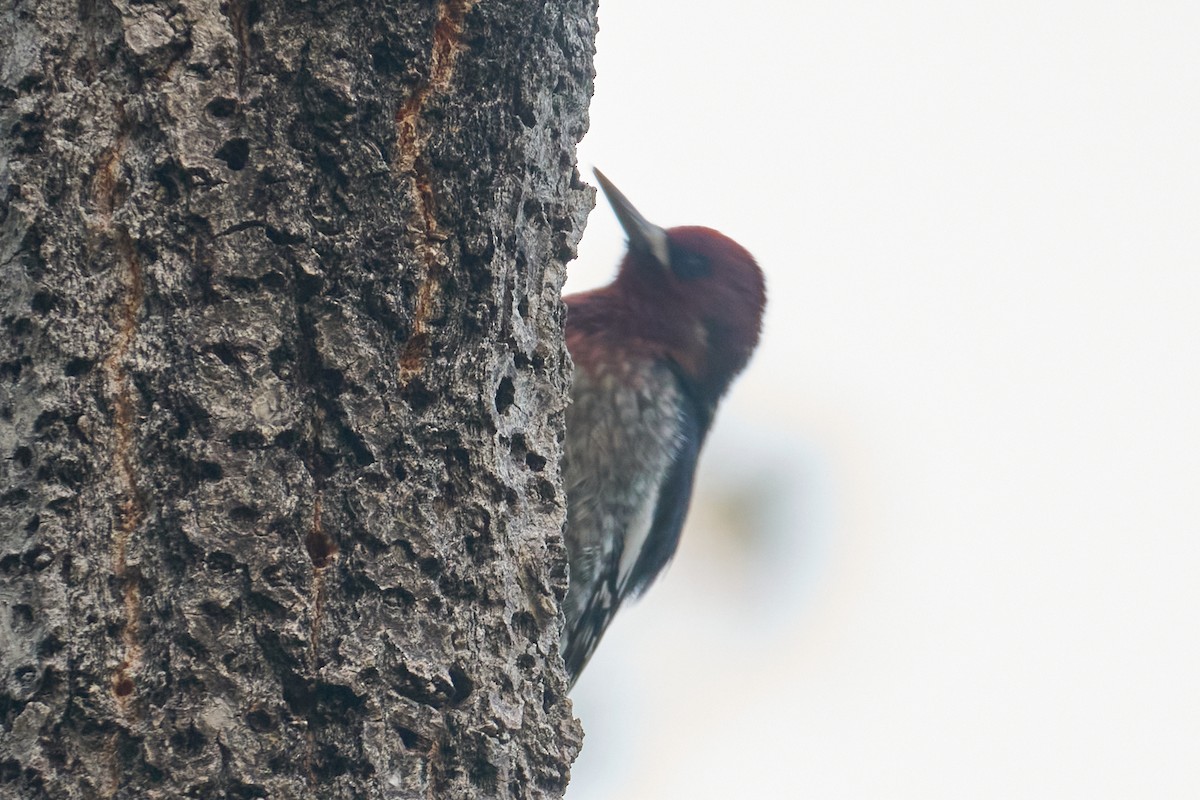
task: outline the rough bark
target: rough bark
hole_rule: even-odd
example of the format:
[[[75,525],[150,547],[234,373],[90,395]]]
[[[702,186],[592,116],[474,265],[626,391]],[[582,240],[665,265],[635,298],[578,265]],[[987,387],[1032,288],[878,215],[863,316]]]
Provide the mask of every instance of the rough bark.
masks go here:
[[[574,170],[574,148],[585,127],[595,23],[594,0],[301,3],[189,0],[149,3],[47,0],[0,7],[0,566],[0,795],[25,798],[560,797],[582,734],[571,714],[556,640],[566,579],[558,463],[567,378],[559,288],[592,198]]]

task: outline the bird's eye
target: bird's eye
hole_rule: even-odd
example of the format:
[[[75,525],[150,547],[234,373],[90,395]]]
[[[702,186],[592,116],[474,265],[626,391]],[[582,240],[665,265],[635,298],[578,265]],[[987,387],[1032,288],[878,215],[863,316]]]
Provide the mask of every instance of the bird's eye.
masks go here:
[[[670,254],[672,272],[682,280],[690,280],[706,276],[711,273],[711,265],[708,259],[703,255],[672,246]]]

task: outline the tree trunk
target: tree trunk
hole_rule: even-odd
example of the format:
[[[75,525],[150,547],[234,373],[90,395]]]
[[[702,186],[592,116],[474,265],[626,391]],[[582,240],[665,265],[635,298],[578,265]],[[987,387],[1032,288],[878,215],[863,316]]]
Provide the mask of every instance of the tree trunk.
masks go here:
[[[592,199],[573,168],[590,92],[595,2],[325,2],[7,2],[0,13],[0,500],[0,796],[30,798],[260,798],[561,797],[582,735],[571,714],[557,643],[566,576],[558,463],[568,374],[559,289]]]

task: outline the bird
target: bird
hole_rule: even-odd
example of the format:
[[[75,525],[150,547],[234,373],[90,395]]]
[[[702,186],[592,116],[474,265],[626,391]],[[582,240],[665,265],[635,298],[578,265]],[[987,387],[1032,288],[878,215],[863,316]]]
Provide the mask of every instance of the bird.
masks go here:
[[[569,570],[560,648],[572,687],[622,603],[645,592],[674,556],[689,506],[697,462],[719,402],[749,360],[759,340],[766,301],[765,280],[759,265],[745,248],[712,228],[697,226],[663,228],[648,221],[600,170],[593,171],[628,240],[628,248],[610,285],[566,296],[565,336],[575,371],[566,416],[562,470],[567,506],[564,534]]]

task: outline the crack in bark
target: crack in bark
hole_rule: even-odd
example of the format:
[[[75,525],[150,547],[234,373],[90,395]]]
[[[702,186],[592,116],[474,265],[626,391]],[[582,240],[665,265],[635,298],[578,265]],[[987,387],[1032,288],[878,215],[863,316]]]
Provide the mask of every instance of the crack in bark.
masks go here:
[[[323,529],[322,520],[323,499],[319,489],[314,497],[312,526],[305,542],[313,567],[313,578],[311,618],[309,644],[309,655],[313,681],[316,686],[319,672],[318,653],[318,639],[323,616],[325,593],[325,574],[328,567],[337,557],[336,545]],[[316,787],[318,783],[314,764],[316,747],[315,732],[310,718],[306,732],[305,767],[310,787]]]
[[[145,294],[141,265],[128,232],[119,231],[116,237],[119,260],[126,275],[126,293],[121,308],[121,326],[115,347],[105,364],[114,406],[114,459],[119,487],[120,504],[117,510],[117,524],[113,545],[113,570],[123,585],[125,618],[121,636],[124,649],[123,659],[113,677],[113,690],[123,710],[127,712],[134,690],[134,683],[130,673],[138,667],[141,655],[138,633],[138,620],[140,612],[140,592],[136,576],[129,574],[126,563],[129,540],[144,518],[145,510],[137,485],[137,476],[133,458],[134,442],[134,408],[132,381],[122,362],[130,349],[136,336],[137,317]]]
[[[416,248],[425,265],[425,274],[419,286],[414,306],[412,331],[399,360],[399,381],[405,385],[421,371],[430,333],[429,321],[440,289],[441,269],[447,259],[443,244],[449,237],[437,223],[436,204],[428,165],[420,163],[431,135],[421,127],[422,115],[430,98],[449,88],[458,52],[464,48],[461,39],[465,17],[478,0],[442,0],[437,7],[429,76],[398,109],[395,119],[399,144],[395,170],[402,175],[411,176],[413,193],[421,228]]]
[[[315,678],[317,670],[317,647],[318,635],[323,613],[325,582],[324,578],[327,568],[337,557],[337,547],[322,527],[322,497],[319,490],[314,500],[312,527],[306,539],[306,547],[313,565],[312,622],[310,628],[310,658]]]
[[[114,225],[112,215],[122,201],[117,197],[117,170],[129,140],[130,131],[122,108],[117,108],[122,127],[116,141],[103,158],[94,183],[94,198],[100,217],[100,230],[112,238],[124,291],[118,310],[118,331],[111,351],[103,363],[114,414],[112,459],[117,487],[117,496],[111,552],[113,571],[122,586],[124,617],[121,633],[122,659],[112,676],[111,689],[123,713],[129,714],[135,686],[131,673],[137,670],[141,657],[139,637],[140,593],[137,576],[128,573],[127,554],[130,539],[145,517],[145,509],[137,484],[137,472],[134,462],[134,430],[135,414],[132,382],[124,363],[137,336],[137,317],[142,306],[145,292],[143,270],[132,237],[123,227]]]
[[[249,3],[245,0],[229,0],[228,4],[221,7],[222,12],[229,22],[231,30],[236,41],[238,55],[236,71],[236,80],[239,99],[244,95],[245,81],[251,48],[250,33]]]
[[[94,180],[93,193],[95,202],[101,218],[101,230],[110,231],[112,227],[112,216],[116,203],[115,193],[117,178],[117,169],[128,143],[129,132],[124,129],[118,136],[112,147],[102,156],[100,165]],[[117,106],[117,113],[123,119],[125,115],[123,107]]]
[[[115,797],[121,786],[121,769],[117,754],[120,743],[120,731],[113,731],[106,739],[107,750],[109,754],[109,766],[108,785],[102,788],[104,800],[110,800]]]

